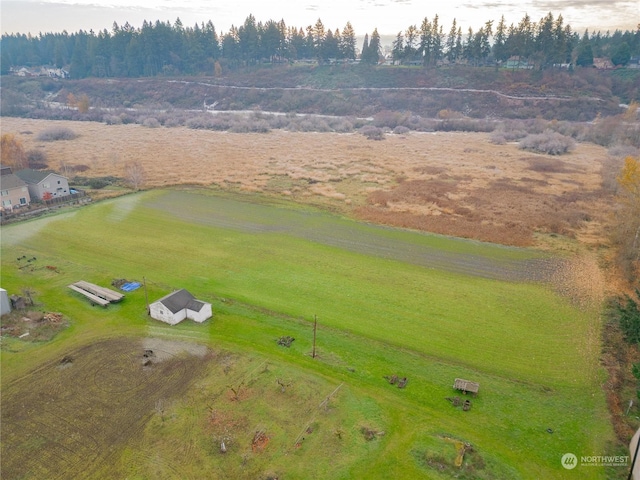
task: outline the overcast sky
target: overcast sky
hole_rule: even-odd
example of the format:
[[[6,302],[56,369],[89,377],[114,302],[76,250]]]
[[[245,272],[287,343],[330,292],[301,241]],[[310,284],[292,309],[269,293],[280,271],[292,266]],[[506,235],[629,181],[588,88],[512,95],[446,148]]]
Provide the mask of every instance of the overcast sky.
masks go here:
[[[211,20],[219,33],[227,32],[232,25],[240,26],[251,12],[257,21],[284,20],[288,26],[303,27],[313,24],[320,18],[327,29],[342,29],[348,20],[353,25],[356,35],[361,37],[377,28],[380,34],[393,35],[413,24],[419,26],[425,16],[431,21],[437,13],[446,34],[454,17],[465,33],[470,26],[476,31],[488,20],[498,21],[503,14],[508,25],[518,23],[526,13],[536,22],[550,11],[556,18],[560,13],[576,32],[583,33],[587,28],[591,31],[635,30],[640,22],[640,0],[358,0],[234,0],[228,1],[208,0],[0,0],[0,25],[2,33],[76,32],[80,30],[111,30],[114,21],[121,25],[128,21],[135,28],[139,28],[144,20],[174,22],[178,16],[186,27]]]

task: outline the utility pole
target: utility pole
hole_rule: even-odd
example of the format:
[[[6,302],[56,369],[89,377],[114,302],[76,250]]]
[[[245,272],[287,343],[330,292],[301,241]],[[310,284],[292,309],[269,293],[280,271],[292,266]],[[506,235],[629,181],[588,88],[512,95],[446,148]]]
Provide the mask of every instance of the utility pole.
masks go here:
[[[312,358],[315,358],[316,356],[316,341],[317,321],[317,317],[318,316],[314,315],[314,320],[313,339],[313,343]]]
[[[146,305],[147,309],[147,313],[149,316],[150,312],[148,297],[146,282],[146,279],[143,275],[143,280],[145,295]]]

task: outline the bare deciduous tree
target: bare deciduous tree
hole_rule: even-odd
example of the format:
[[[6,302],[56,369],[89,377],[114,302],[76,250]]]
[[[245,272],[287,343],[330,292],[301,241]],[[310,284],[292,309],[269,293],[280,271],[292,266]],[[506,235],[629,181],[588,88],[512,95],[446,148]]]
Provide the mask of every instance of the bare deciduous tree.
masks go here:
[[[144,169],[141,163],[137,161],[130,163],[125,166],[125,178],[129,186],[135,190],[139,190],[144,183],[145,178],[145,174]]]

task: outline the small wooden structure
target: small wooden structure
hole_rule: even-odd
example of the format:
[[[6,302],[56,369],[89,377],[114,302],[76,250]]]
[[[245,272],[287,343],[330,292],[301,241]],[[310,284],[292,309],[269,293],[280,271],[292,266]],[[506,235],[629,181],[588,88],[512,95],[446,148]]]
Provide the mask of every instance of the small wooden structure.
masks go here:
[[[472,393],[477,396],[479,389],[479,385],[478,383],[458,378],[456,378],[453,387],[455,389],[463,392],[463,394]]]
[[[67,286],[71,289],[83,295],[93,303],[105,307],[110,303],[118,302],[124,298],[124,295],[118,292],[83,281],[79,281]]]

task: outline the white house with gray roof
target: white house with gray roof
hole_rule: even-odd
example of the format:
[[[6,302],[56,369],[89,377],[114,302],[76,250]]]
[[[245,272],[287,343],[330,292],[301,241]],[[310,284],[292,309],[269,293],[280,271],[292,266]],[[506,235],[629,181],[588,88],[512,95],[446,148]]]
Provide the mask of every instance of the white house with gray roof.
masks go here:
[[[70,195],[70,190],[67,178],[52,171],[45,171],[27,169],[16,172],[17,176],[24,181],[27,185],[32,199],[44,200],[48,200],[52,198],[58,198]]]
[[[179,289],[149,305],[150,316],[155,319],[162,321],[171,325],[175,325],[185,319],[191,319],[200,324],[212,316],[212,307],[210,303],[205,302],[198,300],[190,293],[184,289]]]

